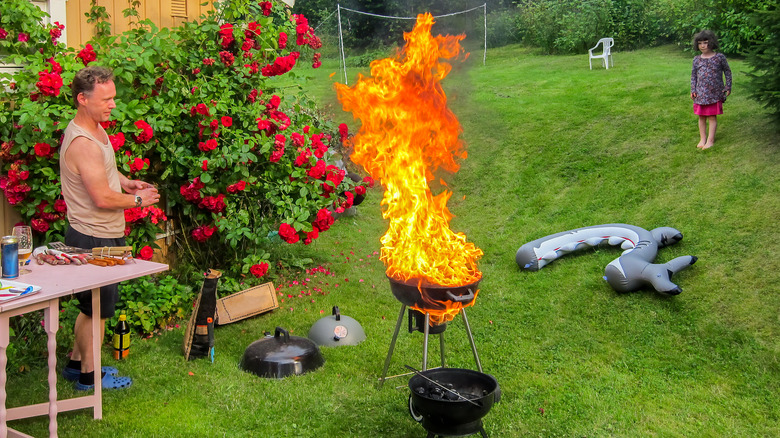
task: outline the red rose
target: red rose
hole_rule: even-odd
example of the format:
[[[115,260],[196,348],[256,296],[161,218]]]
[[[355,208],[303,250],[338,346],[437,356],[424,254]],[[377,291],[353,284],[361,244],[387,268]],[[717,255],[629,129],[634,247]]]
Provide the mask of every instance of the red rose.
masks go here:
[[[254,264],[254,265],[250,267],[250,273],[256,277],[258,278],[262,277],[268,272],[269,264],[265,262],[263,262],[259,264]]]
[[[270,117],[276,122],[278,123],[277,129],[281,130],[285,130],[291,125],[291,120],[284,112],[274,110],[269,112]]]
[[[62,199],[59,199],[55,200],[54,205],[53,207],[55,211],[59,213],[63,213],[63,214],[67,212],[67,207],[66,202]]]
[[[86,44],[84,49],[81,50],[76,57],[77,59],[81,59],[84,65],[86,66],[92,61],[96,60],[96,53],[93,48],[92,44]]]
[[[221,118],[221,122],[222,126],[227,127],[231,127],[233,122],[232,118],[229,116],[224,116],[222,117]]]
[[[272,8],[272,3],[269,1],[264,1],[259,3],[262,9],[262,12],[264,16],[269,16],[271,12]]]
[[[279,230],[279,236],[286,242],[291,244],[295,243],[299,241],[299,237],[296,230],[290,225],[286,223],[281,223]]]
[[[251,103],[255,103],[255,102],[258,96],[258,91],[257,89],[253,89],[249,94],[247,97],[247,101],[248,99]]]
[[[234,40],[233,33],[233,24],[227,23],[220,26],[219,34],[221,38],[221,44],[223,48],[228,48]]]
[[[312,154],[311,150],[309,148],[305,148],[299,155],[296,159],[294,165],[300,167],[310,164],[310,158]]]
[[[210,115],[208,106],[203,103],[199,103],[191,108],[190,112],[193,117],[197,114],[203,115],[208,117]]]
[[[226,207],[224,200],[225,195],[221,193],[215,197],[211,196],[205,197],[199,202],[198,206],[206,209],[210,211],[215,213],[219,213],[223,212]]]
[[[47,60],[52,66],[52,72],[58,74],[62,72],[63,70],[62,66],[54,60],[54,57],[52,57]]]
[[[315,179],[320,179],[324,176],[326,169],[326,163],[322,160],[318,160],[315,166],[310,169],[307,174],[311,177]]]
[[[284,32],[280,32],[278,41],[279,49],[283,49],[286,48],[288,37],[286,33]]]
[[[142,248],[139,252],[138,257],[139,258],[143,260],[151,260],[154,254],[154,253],[153,249],[149,246],[147,245]]]
[[[109,139],[113,149],[116,152],[125,144],[126,140],[125,135],[121,132],[116,133],[118,134],[113,135],[109,135]]]
[[[284,154],[285,150],[285,144],[286,140],[285,136],[281,134],[277,134],[275,137],[274,146],[274,150],[271,154],[269,161],[274,162],[278,162]]]
[[[339,133],[342,143],[347,139],[349,134],[348,130],[348,126],[344,123],[339,124]]]
[[[153,135],[153,129],[148,123],[143,120],[137,120],[134,125],[142,131],[134,137],[137,144],[147,143],[152,139]]]
[[[202,165],[202,169],[203,171],[207,171],[208,169],[208,160],[203,160]]]
[[[363,186],[356,186],[355,189],[355,193],[358,195],[365,195],[366,191],[366,188]]]
[[[57,73],[50,73],[47,69],[38,73],[39,77],[39,81],[35,85],[43,96],[59,96],[61,87],[63,85],[61,76]]]
[[[306,233],[306,237],[303,242],[306,245],[308,245],[319,236],[319,231],[317,227],[315,227],[317,226],[313,227],[312,231]]]
[[[327,231],[330,227],[335,221],[331,213],[328,209],[323,208],[318,211],[316,219],[312,225],[316,226],[318,230],[322,232]]]
[[[50,145],[46,143],[36,143],[34,146],[34,150],[36,155],[40,157],[47,158],[51,155],[52,150]]]
[[[242,180],[238,182],[227,187],[227,191],[230,193],[237,193],[237,192],[245,190],[246,186],[246,182]]]
[[[219,52],[220,59],[225,66],[228,67],[232,66],[235,60],[235,58],[233,54],[229,52],[225,51],[221,51],[223,52]]]
[[[302,134],[298,133],[290,133],[290,138],[294,146],[299,147],[299,148],[304,146],[305,144],[305,138]]]
[[[274,62],[263,67],[261,70],[262,75],[268,77],[281,75],[290,71],[295,65],[296,61],[300,55],[298,52],[293,52],[288,55],[275,58]]]
[[[31,220],[31,228],[36,231],[40,233],[44,233],[48,231],[49,229],[49,223],[44,220],[44,219],[35,218]]]
[[[191,233],[192,236],[196,241],[203,242],[211,238],[214,233],[218,227],[214,226],[203,225],[194,229]]]

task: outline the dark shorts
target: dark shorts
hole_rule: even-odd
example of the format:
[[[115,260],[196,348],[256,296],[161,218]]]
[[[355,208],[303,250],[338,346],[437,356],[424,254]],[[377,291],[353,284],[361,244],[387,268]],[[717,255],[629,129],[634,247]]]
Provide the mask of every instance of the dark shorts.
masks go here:
[[[126,242],[124,238],[99,238],[86,235],[79,232],[73,229],[69,226],[66,232],[65,239],[65,245],[88,249],[104,246],[125,246]],[[107,319],[114,316],[116,305],[119,299],[118,287],[118,283],[116,283],[99,288],[101,292],[100,299],[100,308],[101,319]],[[92,298],[91,291],[85,291],[74,294],[78,301],[77,308],[83,313],[88,316],[92,317]]]

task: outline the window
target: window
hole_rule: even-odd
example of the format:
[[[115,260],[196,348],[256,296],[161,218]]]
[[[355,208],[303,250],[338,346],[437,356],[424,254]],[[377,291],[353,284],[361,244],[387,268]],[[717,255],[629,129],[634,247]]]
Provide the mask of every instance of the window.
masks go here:
[[[172,17],[181,18],[188,18],[187,9],[187,0],[171,0],[171,13]]]

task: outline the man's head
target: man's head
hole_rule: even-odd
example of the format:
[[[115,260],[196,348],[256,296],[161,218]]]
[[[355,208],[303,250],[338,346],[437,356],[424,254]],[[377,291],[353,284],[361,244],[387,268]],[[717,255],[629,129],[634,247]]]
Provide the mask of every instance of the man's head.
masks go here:
[[[77,72],[72,84],[73,99],[79,113],[87,116],[96,122],[104,122],[110,120],[111,112],[116,106],[114,99],[116,95],[116,89],[113,80],[113,75],[110,70],[102,67],[87,67]]]
[[[77,72],[73,80],[71,87],[74,104],[78,109],[79,105],[79,95],[83,93],[87,98],[94,90],[96,84],[104,84],[109,82],[113,82],[114,77],[112,71],[106,68],[97,66],[90,66],[84,68]]]

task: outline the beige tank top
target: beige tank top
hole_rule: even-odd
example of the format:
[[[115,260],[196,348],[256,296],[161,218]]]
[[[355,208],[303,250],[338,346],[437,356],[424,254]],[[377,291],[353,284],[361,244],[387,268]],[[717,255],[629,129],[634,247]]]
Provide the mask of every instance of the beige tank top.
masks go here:
[[[124,236],[125,225],[124,211],[120,209],[106,209],[97,207],[90,196],[83,183],[81,176],[68,167],[65,160],[66,153],[73,140],[79,137],[84,137],[92,141],[100,147],[103,154],[103,161],[109,185],[112,191],[122,192],[114,151],[109,141],[104,142],[97,139],[84,129],[71,120],[66,129],[60,150],[60,168],[62,191],[67,207],[67,215],[70,226],[77,231],[89,236],[104,238],[116,238]],[[108,136],[100,126],[102,137],[108,140]]]

